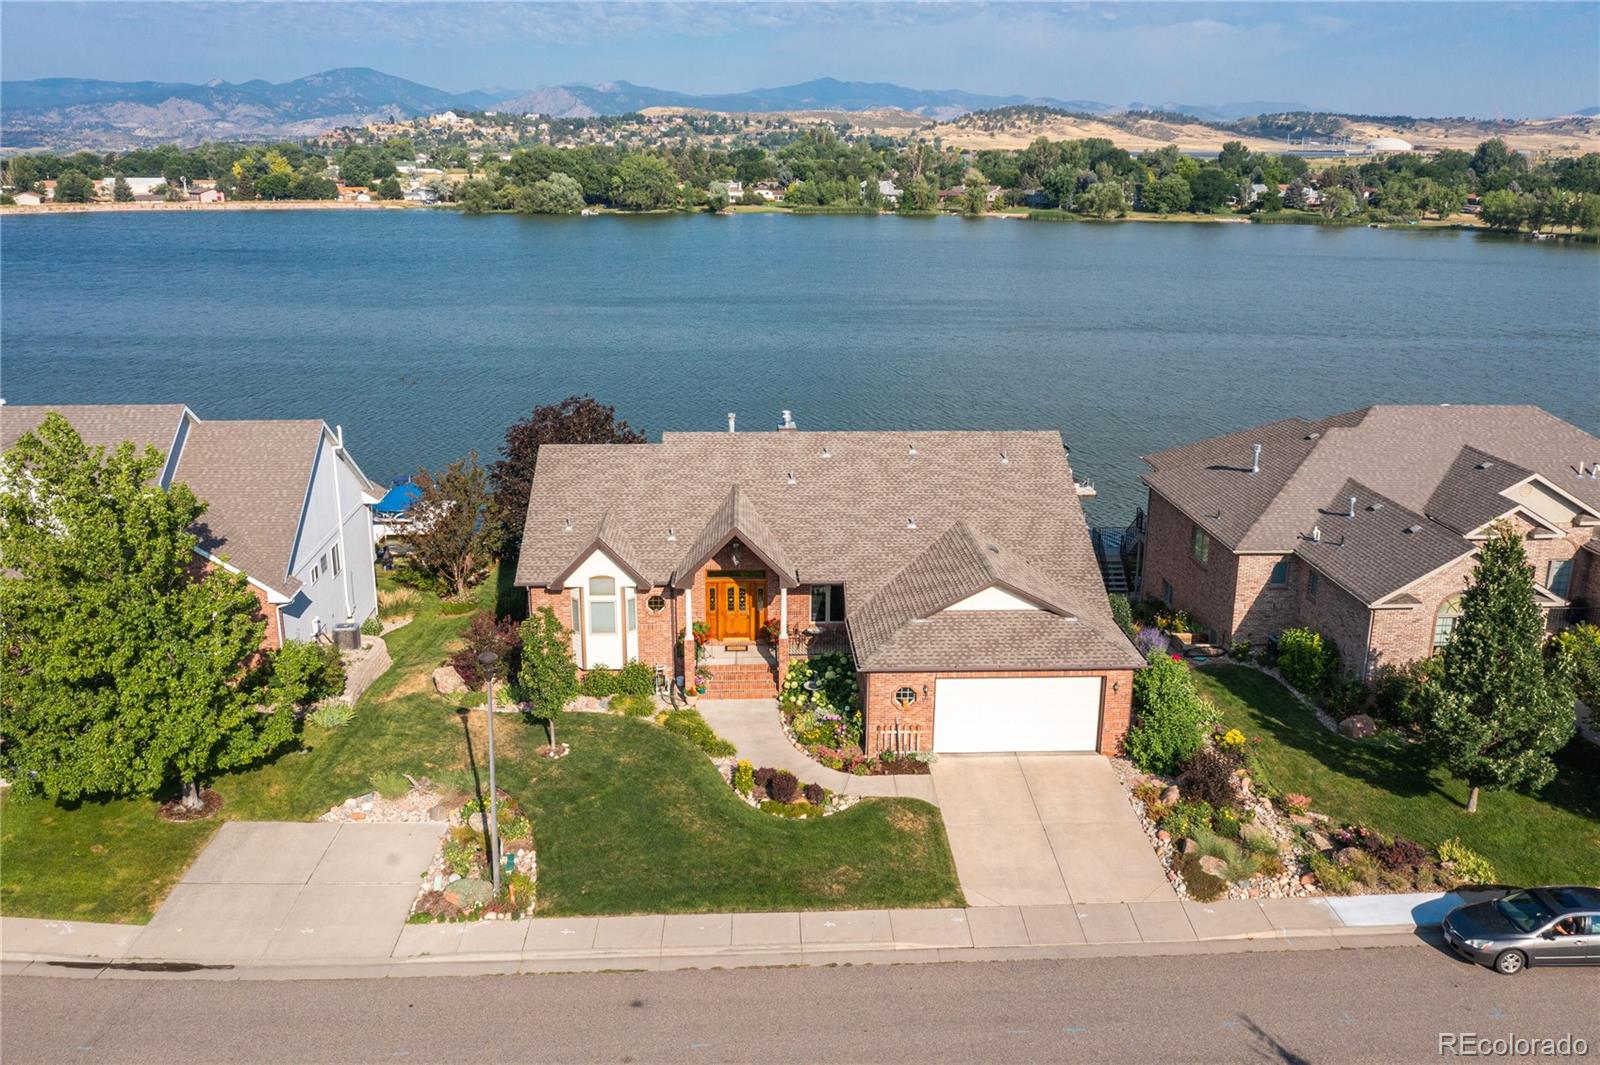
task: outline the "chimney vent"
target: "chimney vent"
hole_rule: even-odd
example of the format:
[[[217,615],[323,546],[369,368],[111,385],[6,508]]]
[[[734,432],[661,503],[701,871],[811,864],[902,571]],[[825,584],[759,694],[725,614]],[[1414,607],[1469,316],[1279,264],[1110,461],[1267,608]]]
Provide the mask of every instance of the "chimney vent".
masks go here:
[[[1259,473],[1260,467],[1260,460],[1262,449],[1262,445],[1258,443],[1252,446],[1253,453],[1252,462],[1252,466],[1250,471],[1251,475]]]
[[[1422,531],[1422,526],[1418,524],[1408,526],[1405,530],[1406,533],[1414,535]]]
[[[786,409],[781,411],[781,419],[779,427],[780,430],[795,430],[797,426],[792,416],[792,411]]]
[[[1311,540],[1315,543],[1320,543],[1322,539],[1322,534],[1320,526],[1314,526],[1311,532]]]
[[[1348,498],[1348,504],[1347,517],[1353,519],[1356,515],[1357,501],[1357,497],[1353,495]]]
[[[736,412],[730,411],[727,415],[728,432],[731,434],[736,432]]]

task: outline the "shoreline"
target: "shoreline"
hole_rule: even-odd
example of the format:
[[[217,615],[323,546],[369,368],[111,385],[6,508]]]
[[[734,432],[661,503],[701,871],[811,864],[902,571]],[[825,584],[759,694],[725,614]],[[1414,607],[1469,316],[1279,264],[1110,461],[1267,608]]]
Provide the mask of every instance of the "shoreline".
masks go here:
[[[400,211],[437,210],[460,211],[455,204],[424,204],[405,201],[377,201],[363,202],[312,200],[240,201],[216,203],[149,201],[126,203],[85,203],[0,206],[0,217],[108,213],[267,211]],[[1197,214],[1186,212],[1165,215],[1131,212],[1122,218],[1093,218],[1085,216],[1030,219],[1028,209],[1010,208],[973,217],[956,212],[935,212],[918,218],[952,218],[964,220],[1067,221],[1095,224],[1141,223],[1217,225],[1257,225],[1254,216]],[[1448,220],[1425,219],[1412,223],[1337,222],[1329,228],[1436,229],[1494,233],[1473,216],[1457,215]],[[781,214],[795,217],[841,215],[864,217],[901,217],[896,211],[881,211],[875,216],[862,212],[795,211],[778,205],[732,205],[720,214],[729,216]],[[635,212],[601,208],[588,217],[653,217],[709,213],[702,210],[665,209]],[[1295,219],[1270,224],[1317,226],[1318,221]],[[1563,239],[1574,235],[1550,233],[1542,239]],[[494,211],[490,214],[518,214],[513,211]]]

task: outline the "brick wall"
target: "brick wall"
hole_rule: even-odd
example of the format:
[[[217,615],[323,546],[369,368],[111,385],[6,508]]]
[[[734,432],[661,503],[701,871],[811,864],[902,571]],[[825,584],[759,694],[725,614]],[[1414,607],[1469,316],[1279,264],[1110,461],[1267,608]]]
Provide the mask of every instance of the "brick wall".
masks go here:
[[[1297,624],[1296,581],[1304,579],[1302,564],[1292,556],[1243,555],[1237,557],[1237,569],[1232,609],[1232,631],[1225,637],[1231,642],[1243,639],[1261,647],[1269,637]],[[1287,580],[1281,585],[1273,585],[1271,581],[1272,572],[1279,561],[1287,561]]]
[[[1312,629],[1333,640],[1340,652],[1342,671],[1352,675],[1360,675],[1366,662],[1368,645],[1367,638],[1369,617],[1372,613],[1365,604],[1324,575],[1320,577],[1315,595],[1311,591],[1313,569],[1302,564],[1294,586],[1297,603],[1298,626]]]
[[[682,610],[682,596],[667,588],[654,588],[638,592],[637,607],[638,632],[628,635],[628,659],[636,658],[652,666],[661,665],[667,667],[670,678],[681,673],[681,622],[675,622]],[[527,601],[530,615],[542,608],[549,607],[558,621],[570,631],[573,627],[571,592],[566,589],[554,593],[541,585],[527,588]],[[662,611],[654,614],[649,610],[648,600],[657,594],[666,601]]]
[[[267,591],[250,582],[247,587],[257,600],[258,608],[254,617],[264,625],[263,634],[260,645],[262,651],[276,650],[282,646],[283,640],[280,615],[276,607],[270,603]],[[191,579],[199,580],[206,574],[216,568],[215,564],[195,554],[188,568]]]
[[[864,714],[864,742],[869,754],[878,754],[877,727],[893,724],[897,718],[903,727],[920,727],[923,732],[922,750],[932,750],[935,727],[936,681],[940,678],[1080,677],[1090,676],[1103,678],[1100,722],[1099,751],[1108,754],[1119,753],[1131,720],[1132,670],[1109,670],[1105,671],[1002,671],[960,672],[956,671],[873,673],[861,674]],[[894,702],[894,692],[903,687],[910,687],[917,695],[916,701],[904,711]]]
[[[1152,489],[1149,494],[1142,589],[1143,595],[1160,598],[1164,581],[1171,585],[1173,592],[1172,605],[1188,611],[1199,623],[1214,630],[1218,639],[1228,642],[1234,634],[1239,558],[1213,538],[1207,562],[1203,564],[1194,559],[1192,550],[1194,521]]]

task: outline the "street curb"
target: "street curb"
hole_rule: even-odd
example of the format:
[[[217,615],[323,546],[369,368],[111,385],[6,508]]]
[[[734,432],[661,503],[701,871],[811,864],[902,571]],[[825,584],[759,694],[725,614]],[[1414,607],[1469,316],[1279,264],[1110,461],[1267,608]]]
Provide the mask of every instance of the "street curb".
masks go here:
[[[103,958],[47,953],[0,953],[0,975],[92,979],[206,980],[211,981],[360,979],[484,975],[549,974],[608,971],[653,971],[928,963],[982,962],[1221,954],[1437,945],[1437,930],[1403,926],[1331,929],[1282,929],[1202,940],[972,947],[860,943],[763,949],[659,950],[647,953],[625,951],[515,952],[335,960],[255,960],[235,964],[130,958]]]

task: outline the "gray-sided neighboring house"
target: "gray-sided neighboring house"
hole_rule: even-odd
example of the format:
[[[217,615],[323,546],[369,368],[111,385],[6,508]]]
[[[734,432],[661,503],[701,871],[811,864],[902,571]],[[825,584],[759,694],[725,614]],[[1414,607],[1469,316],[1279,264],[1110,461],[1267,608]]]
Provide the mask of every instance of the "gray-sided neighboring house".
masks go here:
[[[159,482],[163,488],[182,482],[208,507],[193,530],[200,539],[194,551],[205,563],[244,573],[261,603],[266,625],[263,647],[276,648],[286,640],[310,640],[329,634],[336,623],[362,623],[377,610],[371,508],[383,491],[363,474],[343,444],[342,431],[319,420],[204,420],[183,404],[0,406],[0,447],[9,448],[53,410],[67,418],[87,444],[111,449],[129,440],[137,447],[152,446],[167,457]]]

